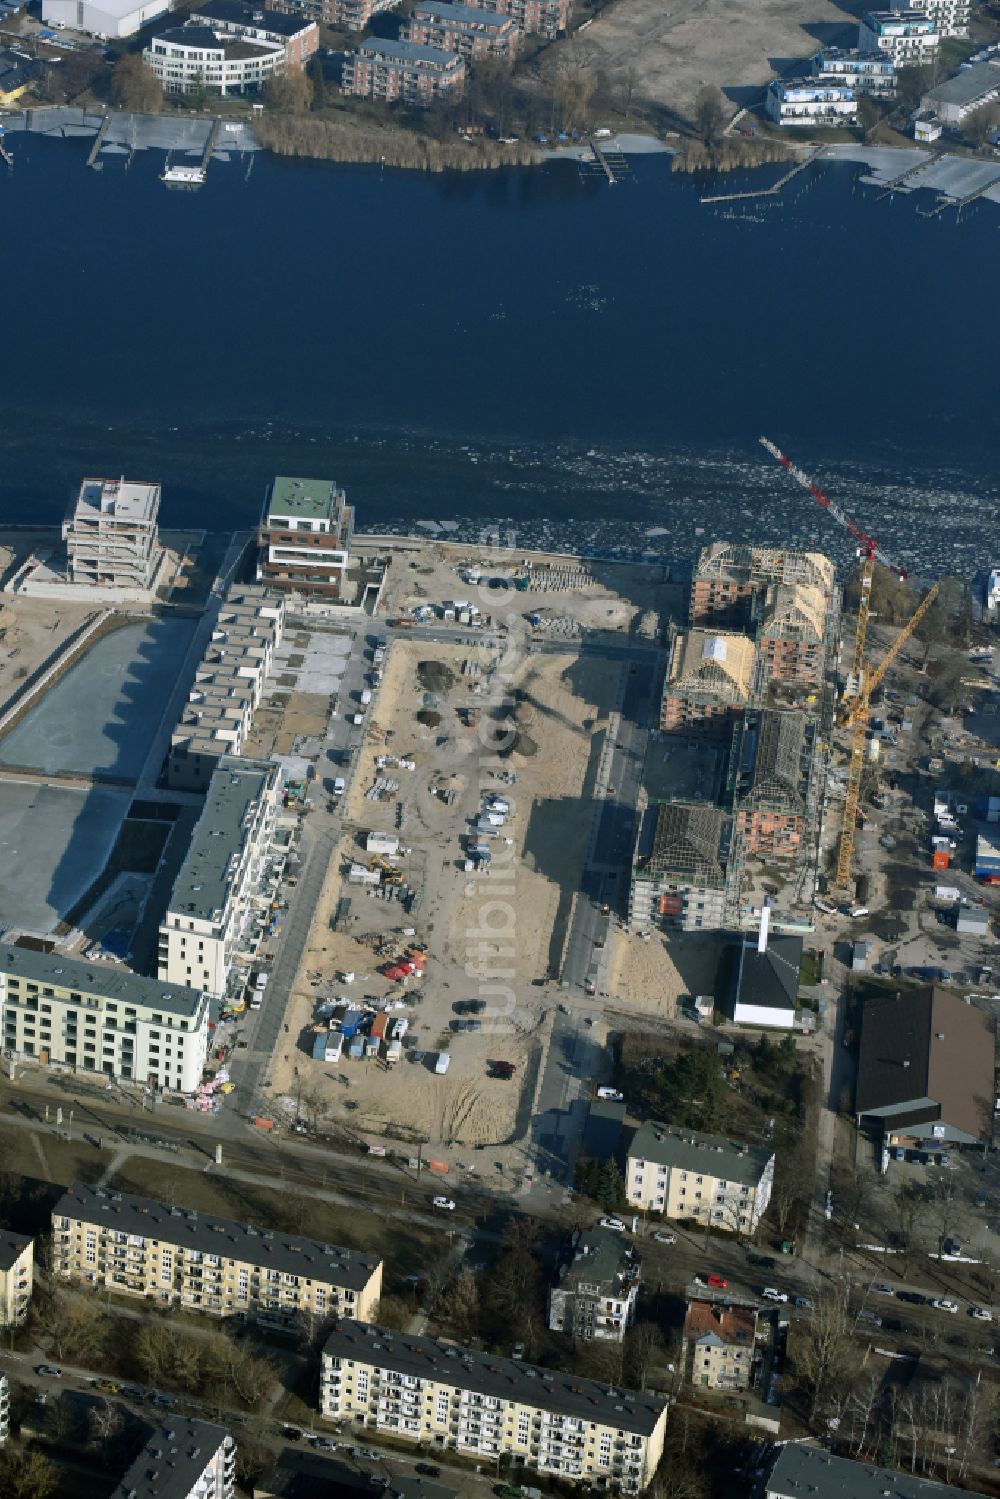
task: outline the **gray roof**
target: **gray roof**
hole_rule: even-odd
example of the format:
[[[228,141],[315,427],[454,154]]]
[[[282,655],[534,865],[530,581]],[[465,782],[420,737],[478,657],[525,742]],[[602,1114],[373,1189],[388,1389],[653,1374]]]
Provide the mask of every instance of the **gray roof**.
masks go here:
[[[207,50],[224,51],[225,44],[210,27],[192,24],[155,31],[155,39],[176,45]]]
[[[0,1271],[9,1271],[20,1257],[27,1246],[33,1243],[31,1235],[23,1235],[4,1230],[0,1232]]]
[[[46,953],[20,946],[2,945],[0,949],[0,971],[29,983],[58,986],[130,1005],[143,1006],[192,1019],[205,1001],[201,991],[134,974],[123,968],[109,964],[79,961],[58,952]]]
[[[924,102],[933,104],[970,105],[991,93],[1000,90],[1000,67],[988,61],[968,67],[929,91],[923,97]]]
[[[579,1280],[613,1286],[620,1277],[639,1279],[640,1263],[628,1240],[618,1232],[597,1226],[580,1232],[574,1247],[573,1258],[567,1263],[561,1275],[560,1284],[564,1289],[573,1289]]]
[[[287,14],[252,4],[246,4],[241,0],[203,0],[193,8],[192,16],[197,19],[204,17],[218,23],[244,26],[250,29],[286,37],[294,37],[315,26],[315,22],[302,15]]]
[[[162,1426],[158,1426],[141,1452],[112,1493],[109,1499],[188,1499],[205,1468],[225,1442],[233,1440],[223,1426],[173,1414]]]
[[[171,892],[168,910],[206,921],[214,920],[225,907],[230,859],[242,846],[244,822],[248,804],[262,797],[277,769],[267,762],[231,755],[221,757],[210,782],[202,812],[192,834],[188,850]]]
[[[413,19],[430,18],[463,26],[470,25],[482,29],[496,29],[507,28],[513,25],[510,16],[464,5],[447,3],[447,0],[419,0],[412,14]]]
[[[648,807],[641,827],[636,863],[638,873],[656,875],[676,875],[682,879],[720,884],[724,882],[731,825],[719,808],[703,804],[662,803]]]
[[[63,1216],[147,1238],[159,1238],[177,1246],[240,1261],[356,1291],[364,1289],[382,1261],[378,1258],[297,1235],[263,1229],[220,1217],[169,1206],[141,1196],[75,1183],[53,1207],[53,1216]]]
[[[648,1120],[638,1128],[628,1151],[629,1159],[642,1159],[679,1169],[700,1172],[748,1186],[757,1186],[773,1153],[766,1147],[741,1145],[724,1137]]]
[[[803,938],[793,935],[774,935],[769,938],[765,953],[758,952],[756,939],[741,940],[732,970],[731,995],[734,1003],[778,1010],[795,1009],[798,995],[799,978],[803,949]]]
[[[434,47],[402,41],[392,41],[373,38],[360,45],[357,50],[359,55],[369,59],[381,59],[405,63],[423,63],[449,67],[463,62],[458,54]]]
[[[408,1375],[519,1403],[641,1435],[650,1436],[668,1406],[666,1400],[554,1370],[543,1369],[495,1355],[468,1350],[459,1345],[344,1319],[337,1322],[324,1348],[324,1356],[356,1360]]]
[[[790,1443],[782,1449],[766,1486],[767,1499],[822,1499],[913,1499],[985,1499],[982,1494],[875,1466],[833,1456],[821,1449]]]

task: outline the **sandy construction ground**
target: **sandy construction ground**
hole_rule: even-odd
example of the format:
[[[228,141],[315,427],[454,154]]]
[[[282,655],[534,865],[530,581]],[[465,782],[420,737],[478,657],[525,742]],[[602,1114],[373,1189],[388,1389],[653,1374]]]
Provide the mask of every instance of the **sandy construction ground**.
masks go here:
[[[769,0],[760,7],[737,5],[730,0],[617,0],[594,20],[579,39],[579,48],[593,66],[613,79],[630,68],[635,75],[635,95],[690,119],[698,93],[706,84],[718,87],[735,108],[759,100],[762,87],[778,72],[787,71],[792,59],[806,59],[823,44],[856,45],[856,18],[830,0]]]
[[[274,1068],[273,1090],[280,1095],[303,1089],[318,1111],[359,1132],[471,1145],[504,1143],[524,1128],[516,1109],[533,1089],[542,1019],[551,992],[538,984],[556,964],[590,832],[586,787],[596,765],[608,714],[617,701],[622,669],[618,662],[579,661],[573,653],[529,654],[510,680],[524,749],[498,763],[466,721],[469,711],[480,721],[488,711],[479,667],[491,658],[471,648],[405,641],[393,645],[344,812],[344,834],[327,876],[289,1014],[289,1048]],[[379,1062],[341,1060],[330,1067],[310,1057],[316,1001],[331,998],[397,997],[416,988],[421,999],[404,1007],[415,1047],[432,1055],[415,1063],[408,1052],[392,1072]],[[342,882],[350,861],[369,862],[362,843],[367,830],[398,832],[408,851],[400,860],[404,881],[424,892],[415,914]],[[467,874],[461,841],[487,789],[505,796],[512,815],[493,845],[491,874]],[[430,956],[423,979],[399,986],[377,972],[384,959],[400,953],[411,939],[426,942]],[[441,722],[427,726],[415,717],[429,699],[417,665],[432,660],[451,671],[430,699]],[[481,1033],[454,1032],[454,1002],[472,998],[486,1001]],[[385,801],[365,799],[378,774],[400,783]],[[514,1063],[513,1083],[487,1077],[490,1060]],[[415,770],[375,766],[375,755],[388,754],[415,761]],[[433,1073],[433,1054],[449,1049],[452,1064],[444,1077]],[[343,894],[352,901],[348,919],[332,931],[331,922]],[[513,785],[498,778],[497,771],[516,775]],[[337,976],[354,973],[350,986]]]
[[[638,934],[619,930],[614,931],[607,981],[608,1007],[638,1014],[644,1013],[664,1020],[676,1018],[679,1001],[686,996],[714,993],[720,949],[716,935],[676,933],[668,938],[655,934],[645,941]]]

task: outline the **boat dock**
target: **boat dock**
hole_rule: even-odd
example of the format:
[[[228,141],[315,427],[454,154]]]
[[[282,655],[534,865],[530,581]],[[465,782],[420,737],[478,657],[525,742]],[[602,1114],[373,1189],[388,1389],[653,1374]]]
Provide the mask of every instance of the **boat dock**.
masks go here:
[[[708,195],[700,197],[699,201],[703,204],[728,203],[777,196],[791,180],[813,163],[822,153],[825,148],[821,146],[813,149],[808,156],[794,166],[769,188],[750,190],[735,193]]]
[[[103,120],[91,146],[86,163],[87,167],[94,167],[111,125],[112,117],[108,112]]]
[[[9,169],[13,170],[14,162],[13,157],[5,143],[2,130],[0,130],[0,157],[5,163]]]
[[[604,175],[611,186],[616,185],[630,173],[628,162],[617,140],[607,140],[602,142],[592,139],[587,143],[588,151],[577,159],[582,176]]]

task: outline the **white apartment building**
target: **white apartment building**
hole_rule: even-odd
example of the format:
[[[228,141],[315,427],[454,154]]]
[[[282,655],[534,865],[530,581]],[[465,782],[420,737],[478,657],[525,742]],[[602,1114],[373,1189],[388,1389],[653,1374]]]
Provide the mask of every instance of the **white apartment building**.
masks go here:
[[[257,579],[278,588],[291,589],[304,594],[335,598],[343,593],[350,557],[354,520],[353,508],[347,504],[344,490],[334,481],[277,476],[268,488],[259,525]]]
[[[830,48],[815,55],[812,60],[813,77],[842,82],[853,88],[855,95],[867,95],[889,99],[895,95],[895,71],[892,59],[882,54],[865,55],[859,52]]]
[[[506,1453],[528,1468],[613,1493],[638,1494],[652,1481],[663,1451],[668,1406],[665,1398],[621,1389],[556,1370],[545,1370],[495,1355],[471,1351],[454,1344],[345,1320],[337,1324],[323,1350],[319,1413],[329,1421],[347,1421],[442,1451],[449,1449],[494,1464]]]
[[[923,11],[933,22],[942,37],[968,37],[971,17],[971,0],[901,0],[898,9],[915,9]],[[898,7],[890,0],[891,8]]]
[[[766,1148],[737,1144],[723,1137],[649,1121],[637,1129],[627,1156],[626,1195],[631,1206],[675,1220],[690,1220],[742,1235],[752,1235],[766,1211],[773,1187],[774,1155]]]
[[[870,11],[863,15],[859,27],[858,50],[863,53],[881,53],[889,57],[896,68],[923,65],[932,62],[940,44],[941,36],[933,19],[922,9]]]
[[[0,1010],[3,1014],[4,1054],[84,1074],[91,1072],[182,1093],[194,1092],[201,1082],[209,1045],[209,1002],[199,986],[184,987],[136,975],[116,965],[79,961],[57,952],[46,953],[4,944],[0,948]]]
[[[5,1372],[0,1372],[0,1446],[5,1445],[9,1439],[10,1431],[10,1391],[8,1377]]]
[[[234,1439],[222,1426],[172,1413],[168,1420],[156,1429],[113,1493],[110,1499],[236,1499],[236,1445]]]
[[[228,591],[180,718],[172,734],[166,773],[169,788],[204,791],[224,754],[242,754],[283,637],[285,610],[284,598],[258,585],[235,584]]]
[[[169,1306],[177,1306],[220,1317],[248,1316],[277,1325],[292,1325],[301,1319],[348,1316],[359,1322],[370,1322],[377,1313],[381,1291],[382,1261],[376,1256],[165,1204],[137,1195],[77,1183],[54,1205],[52,1221],[52,1267],[56,1275]]]
[[[187,94],[203,88],[222,97],[259,93],[269,78],[285,69],[287,62],[286,47],[279,42],[246,37],[235,38],[223,32],[218,33],[209,25],[189,24],[156,32],[143,52],[143,62],[159,81],[167,94]]]
[[[199,989],[215,997],[225,997],[230,970],[241,953],[251,963],[254,957],[253,917],[270,904],[264,886],[275,862],[273,840],[281,783],[281,769],[272,763],[233,755],[222,757],[214,773],[185,858],[175,882],[159,933],[158,974],[167,983]]]
[[[849,84],[821,78],[799,78],[790,80],[773,79],[768,87],[765,104],[765,111],[769,118],[783,126],[803,127],[831,125],[852,125],[857,121],[857,106],[853,87]]]
[[[157,522],[161,494],[160,485],[127,481],[85,477],[72,511],[62,525],[62,537],[67,547],[67,575],[72,584],[145,593],[152,587],[162,554],[159,544]]]

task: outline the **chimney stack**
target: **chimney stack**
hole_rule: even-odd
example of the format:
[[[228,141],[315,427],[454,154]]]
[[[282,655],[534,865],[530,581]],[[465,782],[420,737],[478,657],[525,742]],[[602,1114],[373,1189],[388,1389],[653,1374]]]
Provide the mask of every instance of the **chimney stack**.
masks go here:
[[[770,900],[767,898],[762,909],[757,949],[758,953],[762,954],[766,952],[767,948],[770,914]]]

